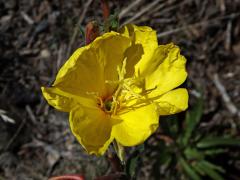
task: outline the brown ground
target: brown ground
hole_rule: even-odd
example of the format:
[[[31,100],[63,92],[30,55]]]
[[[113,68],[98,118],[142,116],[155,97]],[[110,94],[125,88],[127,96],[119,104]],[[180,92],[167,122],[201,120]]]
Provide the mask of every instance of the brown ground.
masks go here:
[[[7,111],[6,115],[14,120],[15,124],[7,123],[0,118],[0,179],[15,179],[19,180],[32,179],[40,180],[56,174],[73,173],[83,173],[90,179],[98,175],[102,175],[110,170],[105,159],[86,155],[69,130],[67,118],[67,114],[58,112],[47,105],[41,94],[40,87],[44,85],[50,85],[59,69],[73,50],[83,44],[83,38],[80,34],[80,30],[76,24],[83,26],[90,20],[94,19],[101,20],[101,13],[98,0],[92,1],[74,0],[64,1],[54,0],[50,1],[44,0],[40,1],[36,0],[10,0],[6,1],[0,0],[0,109]],[[204,114],[205,118],[201,125],[203,127],[224,129],[224,133],[230,133],[239,132],[239,118],[240,98],[240,2],[236,0],[181,0],[135,0],[128,1],[112,0],[111,5],[112,9],[119,8],[122,23],[132,22],[137,24],[150,26],[158,31],[159,44],[174,42],[180,46],[183,54],[187,57],[189,77],[188,86],[192,97],[197,95],[196,87],[204,88],[205,109]],[[225,88],[226,94],[215,85],[220,83],[221,87]],[[230,97],[230,102],[224,100],[225,95]]]

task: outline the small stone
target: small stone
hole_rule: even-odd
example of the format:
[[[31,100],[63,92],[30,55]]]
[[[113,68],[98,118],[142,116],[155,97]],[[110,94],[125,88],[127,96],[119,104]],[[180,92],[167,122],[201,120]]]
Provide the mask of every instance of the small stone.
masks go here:
[[[42,51],[41,49],[40,56],[43,58],[49,58],[50,57],[50,53],[49,50],[45,49],[43,49]]]

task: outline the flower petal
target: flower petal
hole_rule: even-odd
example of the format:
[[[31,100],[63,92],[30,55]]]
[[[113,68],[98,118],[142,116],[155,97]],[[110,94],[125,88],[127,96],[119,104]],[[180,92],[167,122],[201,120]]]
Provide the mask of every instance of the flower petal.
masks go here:
[[[178,89],[173,90],[161,96],[156,100],[154,101],[158,103],[159,107],[159,114],[162,115],[168,115],[173,114],[186,110],[188,107],[188,93],[186,89],[182,88],[178,88]]]
[[[86,96],[87,96],[87,92],[91,93],[93,92],[101,94],[104,90],[104,85],[103,70],[98,61],[95,53],[90,46],[86,46],[80,48],[76,50],[73,54],[66,62],[59,71],[57,75],[56,79],[53,85],[54,86],[64,91],[75,95]]]
[[[111,119],[109,115],[103,112],[101,109],[97,108],[88,108],[80,106],[78,106],[70,112],[70,118],[69,118],[71,130],[80,143],[86,150],[89,154],[93,154],[100,155],[104,154],[108,146],[114,138],[111,136],[112,126],[115,124],[119,122],[119,121],[115,119]]]
[[[186,60],[184,56],[180,55],[180,51],[178,47],[171,43],[172,44],[165,45],[161,45],[155,50],[154,55],[151,60],[150,59],[146,65],[147,66],[142,67],[142,70],[140,74],[141,77],[145,77],[145,81],[144,83],[145,89],[149,90],[150,89],[154,89],[149,95],[149,97],[153,97],[161,95],[177,87],[182,84],[185,80],[187,76],[186,67],[185,69]]]
[[[119,117],[123,120],[120,123],[113,126],[113,131],[112,133],[115,139],[119,142],[124,146],[133,146],[142,143],[157,129],[158,125],[159,118],[156,104],[152,103],[145,106],[142,106],[138,108],[134,109],[131,110],[122,114],[120,112]]]
[[[133,45],[131,46],[137,46],[134,48],[138,50],[134,52],[136,53],[130,53],[125,55],[128,57],[129,65],[127,63],[127,72],[131,72],[133,70],[129,69],[135,65],[136,65],[135,70],[135,72],[141,71],[141,68],[146,65],[146,64],[153,54],[155,49],[158,47],[158,44],[156,32],[152,28],[145,26],[138,26],[131,24],[127,24],[129,25],[124,26],[120,29],[120,33],[126,36],[131,38]],[[135,58],[131,57],[133,56],[137,56]]]
[[[44,97],[50,105],[57,109],[61,111],[68,112],[70,112],[77,104],[81,104],[87,107],[97,107],[97,101],[94,99],[77,96],[63,91],[55,87],[45,88],[47,87],[42,87],[41,89]]]
[[[92,93],[98,94],[98,96],[105,96],[107,93],[108,87],[106,87],[105,80],[109,80],[112,81],[117,80],[118,76],[117,71],[117,66],[121,66],[124,58],[124,51],[129,47],[130,43],[130,39],[115,32],[110,32],[103,35],[99,37],[89,45],[78,49],[73,54],[60,70],[53,85],[66,92],[68,92],[76,95],[85,96]]]
[[[107,80],[114,81],[118,80],[118,77],[117,68],[122,66],[124,58],[125,58],[124,53],[131,45],[131,39],[127,37],[115,32],[109,32],[111,33],[107,33],[100,37],[95,40],[91,45],[91,46],[94,50],[96,54],[98,59],[104,70],[104,79]]]

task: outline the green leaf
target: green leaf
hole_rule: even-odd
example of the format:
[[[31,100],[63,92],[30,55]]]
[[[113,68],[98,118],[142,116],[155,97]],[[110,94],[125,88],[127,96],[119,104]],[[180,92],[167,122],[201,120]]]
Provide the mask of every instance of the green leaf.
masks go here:
[[[80,34],[84,39],[85,42],[85,30],[83,26],[80,26],[79,29]]]
[[[210,168],[218,171],[222,173],[225,173],[225,170],[220,166],[214,164],[208,161],[204,160],[201,162],[206,166]]]
[[[200,164],[199,166],[199,164],[196,160],[193,164],[192,162],[192,166],[201,176],[205,176],[206,174],[204,170]]]
[[[240,139],[229,138],[219,137],[213,137],[211,138],[207,138],[203,139],[199,142],[197,143],[197,147],[200,148],[209,148],[219,146],[240,146]]]
[[[113,29],[118,29],[119,25],[119,24],[118,20],[114,19],[111,21],[110,22],[110,28]]]
[[[110,15],[106,21],[105,20],[104,26],[105,32],[114,31],[118,31],[119,25],[119,17],[118,19],[119,12],[117,11],[115,11],[115,13]]]
[[[186,145],[188,144],[189,140],[191,137],[192,133],[195,129],[199,122],[202,116],[203,112],[203,98],[201,95],[198,100],[196,104],[193,108],[192,110],[187,111],[186,115],[185,124],[185,132],[182,139],[183,144]]]
[[[198,164],[199,167],[201,167],[201,170],[205,172],[204,173],[210,177],[214,180],[224,180],[222,176],[217,172],[215,171],[215,167],[212,166],[212,164],[206,161],[199,161]]]
[[[190,148],[186,148],[184,151],[185,157],[189,160],[200,160],[204,158],[204,155],[196,149]]]
[[[191,165],[188,164],[184,158],[180,158],[179,161],[180,164],[183,169],[189,177],[193,180],[201,180],[201,177],[193,170],[195,169],[192,169]]]
[[[210,156],[220,154],[225,153],[228,151],[225,149],[211,149],[209,150],[205,150],[204,153],[205,155]]]

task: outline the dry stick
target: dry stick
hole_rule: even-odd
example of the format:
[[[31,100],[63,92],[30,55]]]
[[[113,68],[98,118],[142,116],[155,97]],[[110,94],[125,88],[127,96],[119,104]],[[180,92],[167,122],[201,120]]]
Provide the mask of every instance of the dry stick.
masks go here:
[[[146,15],[150,15],[147,13],[145,14],[144,15],[142,18],[137,18],[139,19],[134,20],[134,23],[138,24],[145,21],[149,21],[149,17]],[[164,3],[160,4],[150,11],[150,14],[155,14],[153,13],[165,7],[166,5],[167,4]]]
[[[175,5],[173,4],[177,2],[177,0],[173,0],[175,1],[171,1],[171,5],[169,2],[164,2],[166,1],[161,2],[161,4],[155,6],[157,7],[152,7],[154,8],[150,10],[152,11],[149,11],[152,16],[153,14],[153,17],[157,16],[157,17],[165,14],[169,11],[173,10],[187,3],[187,1],[185,0],[184,2],[184,0],[179,3]],[[150,18],[144,17],[146,18],[140,18],[136,20],[134,20],[134,24],[135,23],[137,24],[143,22],[149,19]],[[143,15],[146,16],[146,14]],[[171,7],[168,7],[169,6]]]
[[[196,27],[206,25],[204,24],[208,24],[219,20],[229,19],[233,19],[239,16],[240,14],[240,13],[234,13],[229,15],[228,15],[213,19],[204,21],[189,25],[181,27],[167,31],[163,32],[158,34],[157,37],[159,38],[170,35],[176,33],[180,32],[184,30],[186,30],[192,27]]]
[[[228,51],[229,50],[231,49],[231,42],[232,38],[231,40],[232,28],[232,22],[233,21],[229,20],[227,26],[226,34],[225,47]]]
[[[134,1],[119,13],[119,19],[123,18],[132,8],[136,7],[139,3],[143,1],[144,0],[138,0]]]
[[[17,130],[6,146],[4,149],[6,151],[14,141],[17,137],[21,131],[24,126],[24,125],[26,121],[26,119],[24,118],[19,126]]]
[[[20,12],[20,13],[23,18],[29,25],[33,25],[34,24],[34,20],[28,15],[23,11]]]
[[[71,52],[72,46],[75,40],[78,33],[79,27],[82,23],[86,14],[87,11],[90,5],[93,1],[94,0],[88,0],[84,7],[79,19],[77,23],[72,36],[67,50],[67,57],[69,56]]]
[[[163,8],[166,4],[166,3],[161,6],[159,6],[152,10],[153,17],[158,17],[163,15],[169,12],[170,11],[171,11],[179,7],[179,6],[183,6],[185,4],[189,2],[185,0],[181,1],[180,3],[174,4],[175,3],[179,1],[174,1],[170,3],[172,4],[167,4],[169,5],[165,8],[161,10],[161,8]],[[154,13],[156,14],[153,14]]]
[[[231,114],[240,116],[240,112],[239,114],[238,110],[231,100],[229,96],[226,91],[225,87],[222,84],[219,79],[218,74],[214,74],[213,79],[213,81],[216,87],[219,91],[221,95],[223,100],[225,103],[227,108],[231,113]]]
[[[132,17],[124,22],[123,25],[126,24],[127,24],[133,21],[138,18],[146,12],[150,10],[155,6],[158,5],[156,4],[160,2],[163,0],[156,0],[154,1],[150,4],[137,13]]]
[[[28,105],[27,104],[25,108],[32,122],[35,124],[37,123],[37,121],[36,117],[33,112],[30,106]]]
[[[173,4],[174,3],[177,1],[172,1],[171,4],[167,3],[164,3],[164,2],[153,8],[150,12],[153,16],[154,17],[155,17],[157,13],[157,16],[161,16],[162,14],[166,14],[167,12],[172,10],[176,8],[181,5],[182,5],[186,3],[186,1],[182,1],[181,3],[174,5]],[[148,18],[150,17],[145,17],[147,18],[139,18],[139,19],[134,21],[134,23],[138,24],[139,23],[143,22],[150,19]],[[170,5],[170,7],[165,7],[168,5]]]

